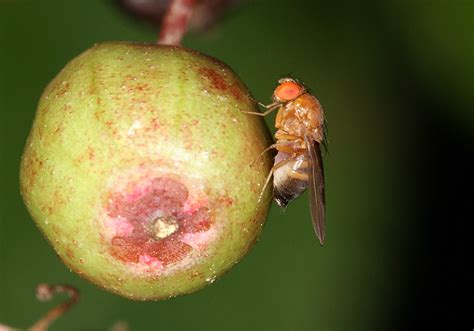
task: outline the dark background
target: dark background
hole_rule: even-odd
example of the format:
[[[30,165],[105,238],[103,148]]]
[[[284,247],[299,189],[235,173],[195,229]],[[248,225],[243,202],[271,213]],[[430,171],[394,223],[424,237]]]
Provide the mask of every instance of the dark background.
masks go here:
[[[38,303],[34,296],[35,286],[41,282],[73,284],[82,291],[82,299],[78,306],[54,324],[53,330],[89,330],[108,329],[118,321],[126,321],[132,330],[403,330],[415,329],[446,330],[469,330],[473,329],[472,251],[474,122],[474,2],[469,0],[311,1],[251,1],[228,15],[212,30],[205,34],[191,33],[184,39],[184,45],[220,59],[233,67],[258,100],[268,102],[277,79],[289,72],[303,80],[319,98],[325,109],[329,125],[330,153],[325,159],[327,190],[327,243],[322,249],[315,239],[310,220],[306,194],[283,212],[273,205],[260,241],[243,261],[214,284],[193,294],[162,302],[133,302],[103,291],[81,279],[62,264],[31,221],[18,193],[18,172],[21,153],[34,115],[36,104],[42,90],[67,61],[97,42],[109,40],[155,41],[153,29],[129,18],[109,1],[0,0],[0,130],[1,134],[0,193],[0,322],[19,327],[27,327],[54,303]]]

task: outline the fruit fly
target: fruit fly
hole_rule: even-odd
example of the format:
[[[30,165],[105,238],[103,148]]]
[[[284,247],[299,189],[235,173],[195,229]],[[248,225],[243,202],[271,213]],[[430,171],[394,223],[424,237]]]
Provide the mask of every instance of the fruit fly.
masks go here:
[[[266,108],[266,112],[246,112],[254,115],[265,116],[278,109],[275,122],[276,131],[275,136],[276,142],[264,150],[262,154],[276,148],[277,152],[272,169],[268,175],[261,194],[261,196],[273,175],[273,196],[278,205],[283,208],[290,202],[301,195],[305,189],[309,189],[310,212],[314,229],[321,245],[325,242],[325,203],[324,180],[322,157],[322,149],[327,147],[324,113],[318,99],[310,93],[301,82],[292,78],[283,78],[278,81],[278,85],[273,92],[273,103],[268,105],[258,104]]]

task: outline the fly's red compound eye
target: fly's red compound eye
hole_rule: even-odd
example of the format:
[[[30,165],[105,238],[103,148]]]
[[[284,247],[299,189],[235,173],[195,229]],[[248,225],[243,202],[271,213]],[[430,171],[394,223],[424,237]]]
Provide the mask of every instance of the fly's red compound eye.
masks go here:
[[[299,84],[293,81],[288,81],[281,83],[275,90],[274,95],[279,99],[285,101],[289,101],[294,99],[298,97],[303,91],[303,87]]]

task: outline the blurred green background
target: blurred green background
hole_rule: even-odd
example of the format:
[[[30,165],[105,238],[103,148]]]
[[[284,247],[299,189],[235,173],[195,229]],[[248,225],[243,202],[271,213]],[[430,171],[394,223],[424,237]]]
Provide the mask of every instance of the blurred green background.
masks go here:
[[[472,176],[470,159],[474,140],[474,1],[464,1],[335,1],[269,0],[251,1],[230,13],[213,29],[206,34],[189,33],[182,44],[224,61],[234,69],[258,100],[268,102],[277,79],[289,73],[303,80],[319,98],[325,109],[329,125],[330,153],[325,159],[327,190],[327,244],[320,248],[313,233],[306,194],[283,211],[273,205],[260,241],[244,260],[214,284],[193,294],[161,302],[133,302],[103,291],[72,273],[61,263],[32,222],[21,200],[18,189],[18,172],[21,153],[33,119],[37,101],[44,87],[69,60],[97,42],[109,40],[125,40],[154,42],[156,33],[149,27],[131,19],[107,1],[0,0],[0,120],[1,124],[0,269],[0,323],[21,327],[29,326],[60,298],[50,303],[38,303],[33,294],[39,282],[72,284],[80,289],[82,296],[79,305],[53,325],[53,330],[107,330],[118,321],[126,321],[131,330],[398,330],[432,322],[439,326],[465,322],[472,312],[472,292],[466,292],[460,282],[472,279],[466,269],[465,240],[467,221],[472,221]],[[471,303],[466,305],[457,300],[453,293],[460,292]]]

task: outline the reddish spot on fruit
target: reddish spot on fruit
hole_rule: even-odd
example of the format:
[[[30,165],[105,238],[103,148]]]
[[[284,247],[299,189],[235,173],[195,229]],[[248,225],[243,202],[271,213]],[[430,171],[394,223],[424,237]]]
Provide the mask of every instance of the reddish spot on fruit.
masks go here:
[[[200,68],[199,71],[203,78],[207,80],[211,85],[215,89],[219,90],[223,92],[229,92],[238,100],[242,100],[242,93],[240,89],[236,86],[227,83],[226,81],[219,73],[212,69],[208,68]]]
[[[176,235],[171,238],[167,240],[163,240],[151,243],[146,246],[145,251],[146,254],[160,261],[163,265],[167,265],[181,260],[192,250],[191,246],[179,240]]]
[[[107,213],[109,217],[116,220],[115,225],[116,234],[111,240],[111,254],[116,258],[127,263],[156,263],[163,266],[178,262],[187,256],[194,248],[185,241],[187,235],[207,231],[212,227],[212,216],[206,206],[202,206],[184,210],[184,204],[188,197],[188,190],[184,185],[173,179],[160,177],[153,179],[150,184],[144,187],[132,187],[124,192],[117,192],[111,195],[107,208]]]
[[[181,221],[181,225],[183,228],[183,232],[188,233],[194,233],[201,232],[209,230],[211,226],[211,222],[209,218],[209,208],[203,207],[194,212],[193,214],[184,216]]]
[[[200,72],[205,79],[209,80],[212,85],[215,89],[224,90],[228,89],[227,88],[227,84],[220,74],[215,71],[215,70],[208,68],[200,68],[199,72]]]

